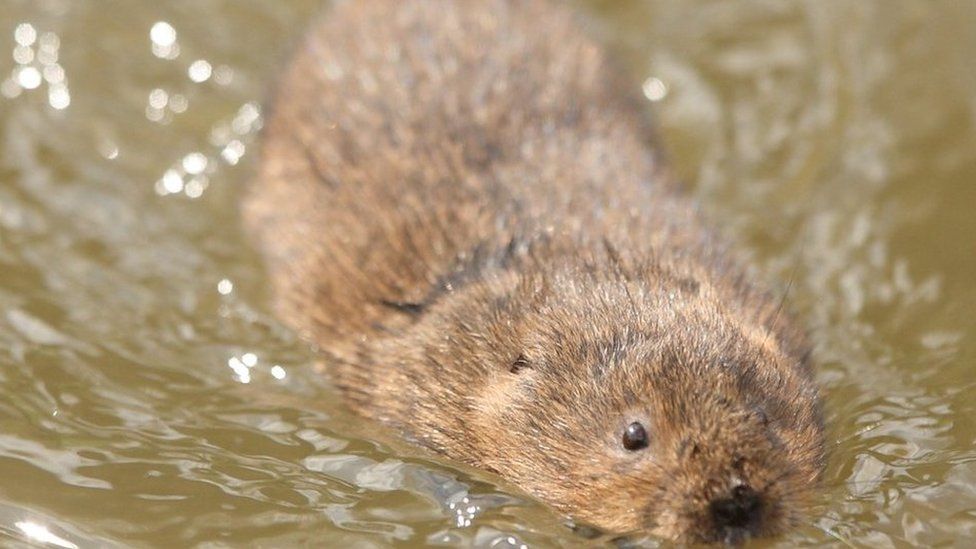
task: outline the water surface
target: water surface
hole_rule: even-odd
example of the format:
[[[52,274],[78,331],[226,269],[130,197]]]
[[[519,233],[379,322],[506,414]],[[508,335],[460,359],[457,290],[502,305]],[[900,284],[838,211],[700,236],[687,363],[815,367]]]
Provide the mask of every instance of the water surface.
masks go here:
[[[422,455],[347,414],[310,368],[315,355],[269,315],[266,281],[238,226],[236,204],[251,166],[263,91],[273,83],[284,53],[321,2],[242,0],[0,0],[0,537],[4,544],[46,543],[53,547],[294,545],[547,547],[597,544],[566,529],[563,519],[495,478]],[[602,1],[580,2],[631,71],[659,119],[675,165],[716,223],[746,250],[758,276],[767,277],[811,330],[827,402],[831,455],[824,498],[813,503],[805,526],[770,545],[966,546],[976,535],[976,317],[976,64],[976,3],[940,1]]]

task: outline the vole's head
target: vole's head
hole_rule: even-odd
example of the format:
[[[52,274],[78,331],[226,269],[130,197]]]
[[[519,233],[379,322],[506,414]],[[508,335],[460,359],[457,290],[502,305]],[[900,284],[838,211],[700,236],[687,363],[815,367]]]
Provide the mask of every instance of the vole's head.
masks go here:
[[[466,439],[463,450],[473,464],[493,470],[578,519],[615,532],[646,531],[679,541],[732,543],[782,532],[798,522],[805,499],[816,485],[823,466],[823,442],[818,393],[799,351],[782,331],[770,331],[772,312],[765,303],[751,305],[721,297],[717,289],[692,280],[661,280],[658,286],[630,281],[587,280],[579,274],[563,273],[540,282],[522,281],[519,287],[496,299],[482,318],[468,319],[447,350],[458,360],[487,367],[484,380],[470,389],[462,417]],[[475,350],[457,357],[459,346]]]

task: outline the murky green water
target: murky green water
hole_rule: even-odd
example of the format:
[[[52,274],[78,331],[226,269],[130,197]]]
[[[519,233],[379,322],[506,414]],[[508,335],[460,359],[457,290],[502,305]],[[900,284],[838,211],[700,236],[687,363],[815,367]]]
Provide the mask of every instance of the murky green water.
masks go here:
[[[563,526],[562,519],[489,476],[429,459],[348,415],[311,371],[312,353],[269,316],[265,280],[237,224],[236,207],[261,118],[256,108],[285,51],[319,3],[312,0],[0,0],[0,544],[46,543],[62,547],[163,546],[385,546],[389,545],[570,546],[592,544]],[[976,3],[964,1],[604,1],[588,2],[604,33],[630,65],[658,113],[676,163],[715,220],[750,251],[758,272],[767,272],[813,331],[828,405],[832,453],[824,499],[813,504],[808,526],[772,544],[901,547],[913,545],[969,546],[976,534],[976,152]]]

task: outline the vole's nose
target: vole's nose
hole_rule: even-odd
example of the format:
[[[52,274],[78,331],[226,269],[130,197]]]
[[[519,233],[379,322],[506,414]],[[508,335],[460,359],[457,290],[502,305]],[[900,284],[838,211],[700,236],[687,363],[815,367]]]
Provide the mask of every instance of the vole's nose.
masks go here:
[[[759,521],[762,504],[759,494],[745,484],[733,488],[731,497],[715,500],[710,504],[710,509],[716,528],[721,530],[726,528],[747,531],[751,530]]]

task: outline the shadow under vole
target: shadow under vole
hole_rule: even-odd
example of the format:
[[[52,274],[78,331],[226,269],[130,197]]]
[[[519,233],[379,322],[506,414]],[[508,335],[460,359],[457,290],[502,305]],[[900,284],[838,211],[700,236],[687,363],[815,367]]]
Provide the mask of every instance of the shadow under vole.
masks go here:
[[[808,366],[806,342],[776,301],[754,287],[702,222],[693,203],[679,192],[658,156],[640,103],[624,94],[603,50],[586,36],[569,10],[540,0],[404,1],[345,1],[317,21],[285,71],[268,117],[259,171],[244,200],[244,220],[267,259],[280,316],[326,354],[327,371],[354,412],[392,425],[407,438],[443,455],[498,473],[578,519],[615,532],[645,531],[681,541],[730,543],[783,531],[795,524],[823,469],[824,452],[819,397]]]

